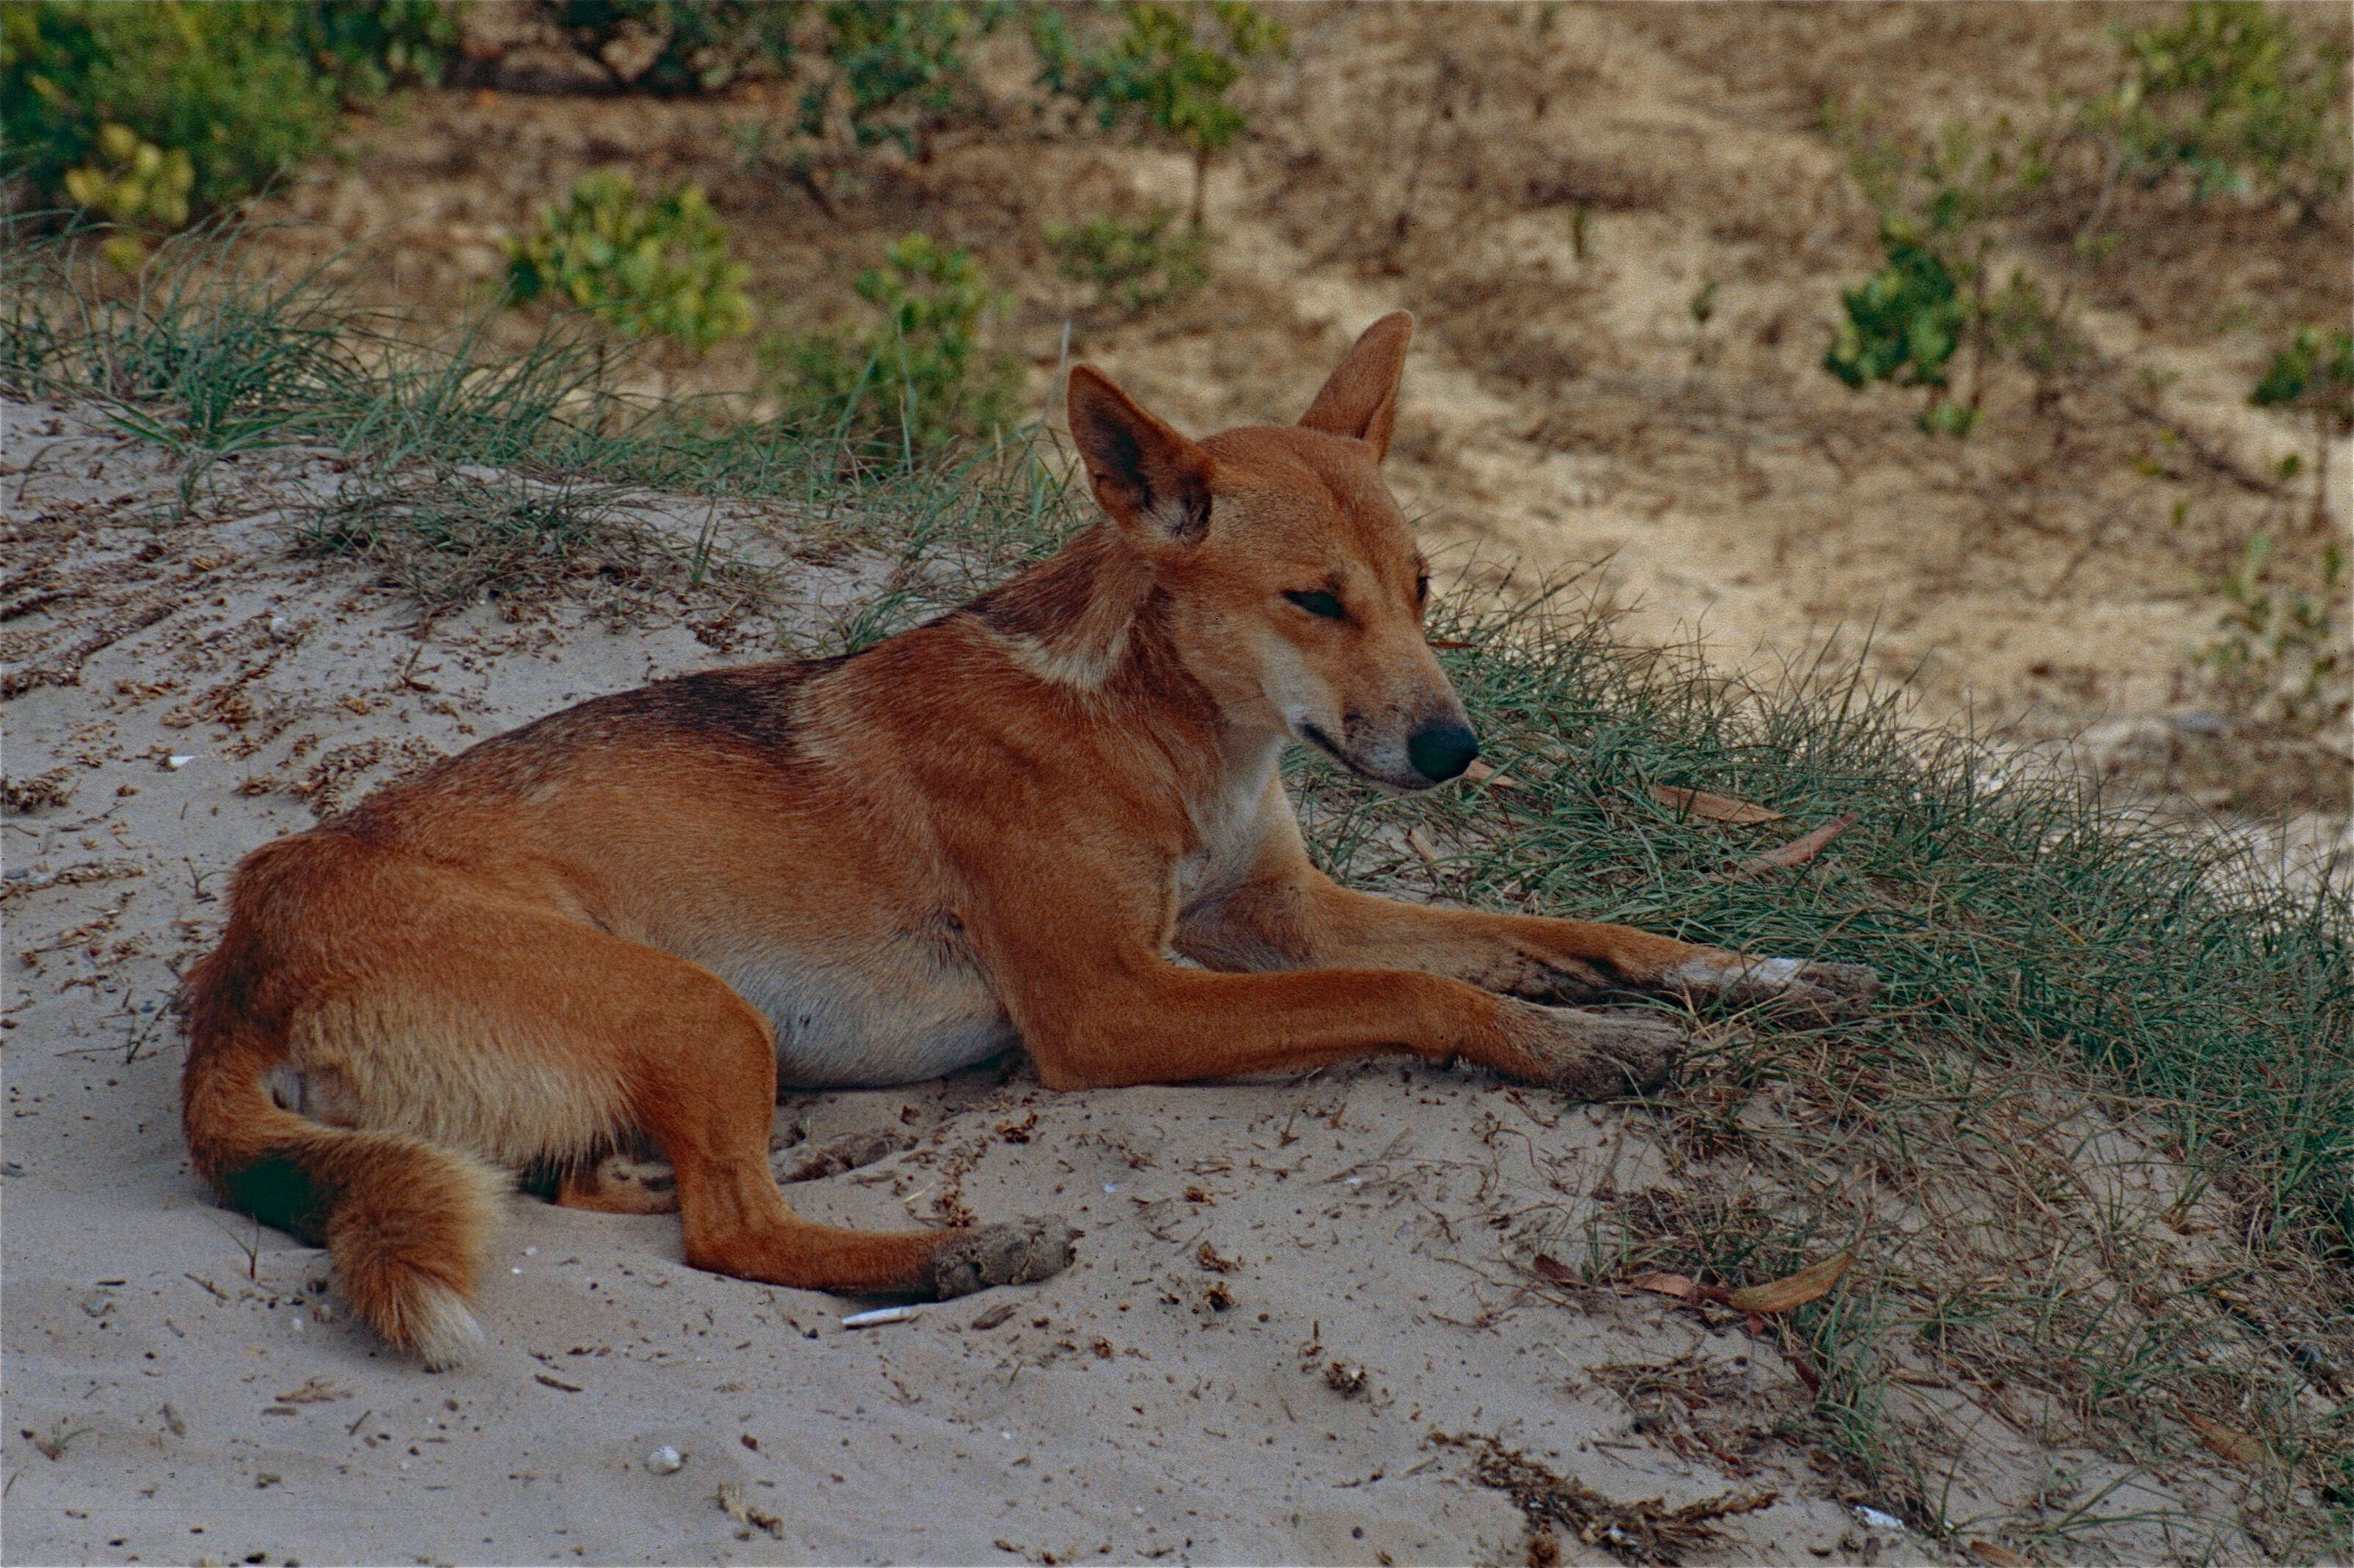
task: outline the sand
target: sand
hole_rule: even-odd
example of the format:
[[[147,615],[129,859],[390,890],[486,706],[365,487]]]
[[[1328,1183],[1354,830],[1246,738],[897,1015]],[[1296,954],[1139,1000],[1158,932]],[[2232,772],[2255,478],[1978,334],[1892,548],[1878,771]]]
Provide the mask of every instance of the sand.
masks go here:
[[[332,454],[290,452],[222,467],[194,517],[166,526],[175,474],[86,409],[5,408],[7,710],[5,885],[5,1558],[11,1562],[1526,1562],[1526,1521],[1455,1437],[1493,1437],[1618,1505],[1775,1496],[1689,1560],[1800,1563],[1949,1556],[1923,1539],[1861,1524],[1840,1479],[1773,1429],[1808,1398],[1769,1341],[1650,1294],[1554,1283],[1534,1269],[1540,1251],[1576,1263],[1595,1187],[1638,1188],[1658,1175],[1639,1109],[1573,1106],[1478,1075],[1379,1064],[1262,1083],[1049,1094],[1021,1058],[902,1090],[789,1097],[777,1110],[779,1143],[889,1129],[911,1145],[880,1161],[790,1189],[806,1214],[865,1226],[1059,1211],[1085,1231],[1068,1273],[852,1330],[843,1318],[875,1304],[718,1277],[683,1266],[674,1218],[595,1216],[514,1198],[478,1303],[489,1346],[463,1369],[429,1374],[350,1320],[324,1288],[324,1255],[217,1207],[192,1177],[177,1128],[174,977],[217,933],[228,872],[241,854],[386,778],[568,702],[758,650],[856,589],[861,564],[794,565],[789,513],[739,507],[727,521],[790,578],[775,622],[694,615],[621,625],[577,607],[512,623],[485,605],[420,628],[415,602],[355,565],[294,554],[289,508],[336,480]],[[1714,1456],[1682,1457],[1606,1387],[1613,1368],[1666,1366],[1707,1385]],[[1561,1536],[1564,1562],[1606,1562],[1628,1547]]]

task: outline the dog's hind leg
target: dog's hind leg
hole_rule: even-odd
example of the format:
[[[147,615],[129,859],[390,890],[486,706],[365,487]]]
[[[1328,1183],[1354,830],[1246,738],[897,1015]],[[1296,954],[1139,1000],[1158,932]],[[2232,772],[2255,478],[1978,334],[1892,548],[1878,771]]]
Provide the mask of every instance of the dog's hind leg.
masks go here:
[[[768,1149],[778,1076],[769,1021],[707,970],[647,948],[624,944],[627,963],[616,964],[613,954],[576,972],[597,974],[605,1002],[571,1013],[575,1023],[597,1028],[621,1065],[629,1119],[670,1163],[689,1265],[730,1276],[806,1288],[943,1298],[994,1285],[1042,1280],[1068,1265],[1072,1232],[1057,1219],[971,1228],[874,1234],[811,1223],[793,1213],[779,1188]]]
[[[716,1272],[810,1288],[936,1296],[1050,1276],[1069,1261],[1069,1231],[1059,1224],[876,1234],[812,1224],[790,1211],[771,1171],[769,1144],[778,1074],[769,1021],[705,968],[494,891],[396,865],[376,870],[378,886],[404,895],[400,920],[374,923],[354,955],[344,1000],[319,1009],[304,1066],[341,1069],[366,1125],[435,1138],[516,1167],[578,1162],[558,1200],[599,1210],[681,1213],[688,1263]],[[675,1191],[663,1190],[661,1162],[668,1162]]]

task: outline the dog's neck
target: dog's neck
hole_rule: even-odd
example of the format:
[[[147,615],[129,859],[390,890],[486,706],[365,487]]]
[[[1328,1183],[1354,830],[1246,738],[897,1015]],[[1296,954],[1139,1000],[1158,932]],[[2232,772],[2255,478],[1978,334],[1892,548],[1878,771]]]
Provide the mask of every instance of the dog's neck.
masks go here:
[[[1162,719],[1201,731],[1182,749],[1216,755],[1215,773],[1263,769],[1264,758],[1288,739],[1281,731],[1237,722],[1187,665],[1169,625],[1170,604],[1151,568],[1107,522],[1078,535],[1058,554],[975,600],[966,608],[990,629],[1014,661],[1030,673],[1076,693],[1115,702],[1129,698]]]
[[[1076,537],[1055,556],[973,601],[968,608],[996,633],[1017,662],[1033,673],[1064,687],[1089,693],[1103,691],[1134,657],[1136,629],[1154,588],[1150,567],[1123,546],[1109,525],[1099,524]]]

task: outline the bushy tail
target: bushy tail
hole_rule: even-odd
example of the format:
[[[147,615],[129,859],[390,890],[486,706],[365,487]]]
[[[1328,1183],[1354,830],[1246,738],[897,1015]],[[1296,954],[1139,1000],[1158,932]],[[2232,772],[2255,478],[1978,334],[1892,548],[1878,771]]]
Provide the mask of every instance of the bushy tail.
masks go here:
[[[482,1343],[482,1330],[466,1307],[508,1180],[485,1162],[408,1135],[331,1127],[282,1107],[269,1091],[269,1077],[284,1059],[283,1045],[240,1016],[207,964],[189,979],[190,1052],[183,1084],[183,1128],[197,1169],[229,1205],[331,1253],[336,1285],[345,1300],[390,1343],[419,1351],[429,1367],[453,1365]]]

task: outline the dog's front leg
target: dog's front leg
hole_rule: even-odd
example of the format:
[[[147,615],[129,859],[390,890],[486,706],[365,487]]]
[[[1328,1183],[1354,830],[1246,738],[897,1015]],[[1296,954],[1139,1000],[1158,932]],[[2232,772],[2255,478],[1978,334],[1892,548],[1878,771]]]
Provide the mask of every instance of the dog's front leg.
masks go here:
[[[1878,988],[1869,968],[1739,954],[1615,925],[1437,907],[1386,899],[1341,887],[1277,838],[1247,878],[1187,912],[1177,933],[1177,949],[1209,967],[1231,969],[1382,967],[1450,976],[1487,990],[1531,999],[1585,998],[1615,991],[1644,991],[1701,1003],[1796,1005],[1832,1018],[1862,1012]]]
[[[1446,977],[1397,970],[1331,969],[1286,973],[1221,974],[1188,969],[1135,954],[1133,961],[1091,974],[1084,962],[1059,967],[1008,990],[1011,1009],[1045,1085],[1058,1089],[1187,1082],[1309,1068],[1383,1053],[1405,1052],[1437,1064],[1458,1057],[1523,1080],[1551,1084],[1581,1098],[1598,1098],[1653,1087],[1673,1068],[1688,1033],[1671,1019],[1543,1006],[1498,995]]]
[[[1650,1087],[1665,1076],[1680,1053],[1687,1032],[1671,1019],[1543,1006],[1492,993],[1455,978],[1401,968],[1301,969],[1292,972],[1221,973],[1181,967],[1163,957],[1171,920],[1162,900],[1113,873],[1068,861],[1044,869],[1002,908],[984,895],[972,908],[970,925],[1044,1084],[1059,1089],[1194,1081],[1308,1068],[1379,1053],[1405,1052],[1435,1063],[1459,1057],[1519,1078],[1553,1084],[1585,1098]]]

